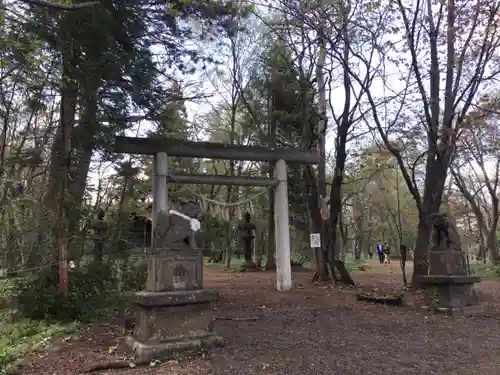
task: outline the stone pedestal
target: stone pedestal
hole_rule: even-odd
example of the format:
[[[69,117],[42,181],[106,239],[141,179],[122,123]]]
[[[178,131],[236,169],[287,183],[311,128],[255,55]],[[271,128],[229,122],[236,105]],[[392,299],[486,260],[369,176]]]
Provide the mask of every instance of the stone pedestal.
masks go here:
[[[461,249],[455,250],[436,250],[438,249],[429,251],[429,275],[467,275],[467,267],[464,253]]]
[[[460,238],[453,223],[443,214],[434,214],[434,221],[433,246],[429,254],[429,275],[423,276],[421,280],[425,292],[424,296],[426,305],[437,311],[451,313],[455,314],[474,315],[482,312],[482,308],[479,304],[477,296],[474,290],[474,284],[481,281],[479,277],[468,275],[468,271],[464,253],[461,248]]]
[[[426,305],[438,309],[436,310],[452,313],[464,314],[466,315],[479,313],[483,310],[479,304],[477,296],[474,290],[474,284],[481,281],[479,277],[463,275],[429,275],[422,277],[422,282],[425,292],[424,296]]]
[[[139,292],[135,297],[138,319],[133,336],[127,337],[127,344],[134,350],[136,357],[139,361],[149,361],[155,359],[168,359],[180,354],[195,354],[202,349],[224,344],[223,339],[214,333],[208,331],[212,318],[209,303],[218,299],[218,295],[215,291],[203,290],[193,291],[147,292]]]
[[[127,337],[127,344],[134,350],[138,361],[162,360],[181,354],[195,354],[201,349],[223,344],[223,339],[208,329],[213,318],[210,303],[218,299],[218,292],[203,289],[203,258],[201,252],[192,248],[191,242],[192,236],[182,219],[160,212],[155,231],[155,248],[148,256],[148,278],[146,291],[137,292],[134,299],[137,315],[137,321],[133,336]]]

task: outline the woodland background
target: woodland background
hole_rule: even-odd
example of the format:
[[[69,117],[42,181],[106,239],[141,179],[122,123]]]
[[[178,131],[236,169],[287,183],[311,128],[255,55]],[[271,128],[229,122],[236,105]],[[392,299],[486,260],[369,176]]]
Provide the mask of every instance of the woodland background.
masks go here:
[[[122,276],[129,270],[131,251],[142,245],[136,235],[130,235],[131,214],[150,216],[151,162],[149,157],[112,155],[105,150],[114,135],[144,135],[273,147],[316,148],[324,151],[319,168],[289,165],[289,196],[294,258],[298,263],[310,263],[323,278],[328,278],[326,262],[350,254],[359,260],[379,240],[389,243],[395,257],[401,243],[412,249],[414,260],[414,285],[426,271],[431,213],[445,209],[456,221],[465,248],[473,258],[498,262],[499,178],[500,173],[497,78],[499,71],[499,1],[404,2],[400,0],[221,2],[103,0],[96,3],[53,3],[37,0],[1,1],[0,73],[0,193],[0,265],[7,272],[16,273],[53,268],[64,254],[79,265],[93,259],[97,264],[119,262]],[[232,252],[238,247],[235,229],[243,211],[250,210],[258,227],[256,250],[267,268],[274,268],[273,192],[250,188],[169,185],[172,206],[185,199],[221,202],[207,206],[199,247],[225,252],[225,265],[230,266]],[[273,165],[171,158],[168,170],[214,174],[267,176],[273,173]],[[99,208],[105,210],[108,232],[104,254],[93,253],[95,239],[90,230]],[[309,234],[323,227],[327,252],[314,254],[309,247]],[[236,206],[231,203],[244,200],[252,202]]]

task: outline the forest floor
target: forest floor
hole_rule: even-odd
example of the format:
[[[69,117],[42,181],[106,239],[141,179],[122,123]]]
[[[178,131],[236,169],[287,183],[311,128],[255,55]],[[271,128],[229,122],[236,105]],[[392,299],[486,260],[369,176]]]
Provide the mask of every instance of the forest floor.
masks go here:
[[[380,294],[402,291],[401,271],[398,262],[383,266],[370,261],[365,271],[354,271],[353,275],[358,285],[355,289],[329,285],[311,284],[312,273],[306,271],[293,273],[295,288],[286,294],[275,291],[275,272],[243,273],[226,271],[214,266],[205,266],[205,287],[219,290],[223,298],[213,306],[220,315],[245,317],[258,316],[258,321],[221,321],[216,323],[215,330],[227,340],[224,348],[212,349],[202,358],[166,362],[157,367],[102,371],[101,374],[143,375],[152,374],[160,375],[243,374],[255,375],[266,374],[304,375],[309,374],[343,374],[347,375],[380,374],[498,375],[500,364],[500,282],[487,280],[476,287],[487,312],[484,316],[470,318],[437,314],[414,308],[412,303],[418,296],[405,291],[409,305],[402,307],[389,307],[356,301],[356,289],[370,290],[376,287]],[[117,342],[124,332],[123,322],[118,318],[93,327],[73,339],[55,342],[50,349],[31,356],[21,371],[23,375],[56,375],[77,374],[84,365],[95,360],[123,356],[117,349]]]

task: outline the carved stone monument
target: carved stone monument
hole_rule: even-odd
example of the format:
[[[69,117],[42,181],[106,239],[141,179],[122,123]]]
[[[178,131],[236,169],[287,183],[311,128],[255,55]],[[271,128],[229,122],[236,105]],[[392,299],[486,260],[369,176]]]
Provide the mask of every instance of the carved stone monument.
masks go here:
[[[245,259],[245,262],[242,267],[246,270],[255,270],[257,267],[253,260],[253,244],[255,237],[255,232],[256,228],[255,224],[251,220],[251,214],[247,211],[244,216],[244,220],[238,226],[239,231],[240,235],[240,239],[243,246],[243,250]]]
[[[451,313],[460,313],[466,315],[470,315],[483,312],[478,302],[477,296],[473,288],[474,284],[481,281],[479,277],[469,275],[464,253],[461,248],[460,237],[453,222],[449,220],[446,214],[439,213],[433,215],[433,234],[432,239],[433,243],[429,255],[429,275],[422,277],[422,281],[425,291],[425,300],[427,305],[439,310]]]
[[[203,289],[203,258],[201,252],[195,248],[193,231],[200,228],[192,225],[200,222],[191,219],[190,212],[181,213],[171,210],[169,214],[163,211],[158,214],[154,233],[153,248],[148,257],[148,274],[146,290],[136,293],[135,302],[138,312],[138,319],[133,335],[127,338],[128,345],[133,348],[138,359],[142,361],[167,359],[178,353],[194,353],[204,348],[223,344],[223,339],[208,330],[212,319],[210,303],[218,298],[217,292]]]

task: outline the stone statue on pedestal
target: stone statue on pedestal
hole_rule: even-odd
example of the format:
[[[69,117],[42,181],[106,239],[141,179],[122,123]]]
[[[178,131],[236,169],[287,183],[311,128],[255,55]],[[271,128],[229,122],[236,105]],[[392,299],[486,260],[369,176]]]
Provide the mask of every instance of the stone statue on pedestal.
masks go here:
[[[482,308],[478,303],[478,299],[473,287],[475,283],[479,282],[480,278],[469,275],[469,274],[464,252],[462,251],[460,237],[452,219],[448,217],[445,213],[436,213],[432,215],[433,234],[432,235],[432,245],[429,251],[429,275],[422,276],[422,284],[425,291],[425,298],[426,304],[440,311],[470,315],[482,312]]]
[[[255,237],[255,232],[256,228],[255,224],[251,220],[251,214],[247,211],[244,216],[243,222],[239,224],[238,229],[240,234],[240,238],[243,246],[243,250],[245,261],[244,268],[255,268],[256,266],[253,260],[253,244]]]
[[[461,251],[461,247],[460,238],[453,222],[449,220],[446,214],[442,213],[437,213],[432,215],[433,225],[433,245],[436,249],[439,248],[455,248]]]
[[[465,256],[462,250],[461,245],[460,237],[456,228],[452,220],[444,213],[437,213],[432,215],[433,231],[431,248],[429,253],[430,267],[430,275],[467,275],[467,270]]]
[[[157,214],[154,231],[153,248],[148,257],[148,270],[146,290],[135,294],[135,301],[138,319],[133,335],[127,338],[127,343],[135,352],[137,358],[142,361],[169,359],[182,353],[197,353],[201,349],[223,344],[223,339],[208,329],[212,318],[211,314],[210,303],[217,300],[218,293],[212,290],[203,289],[203,258],[201,253],[196,247],[194,241],[194,232],[199,230],[201,224],[193,216],[192,207],[188,205],[180,211],[175,210],[161,211]]]

